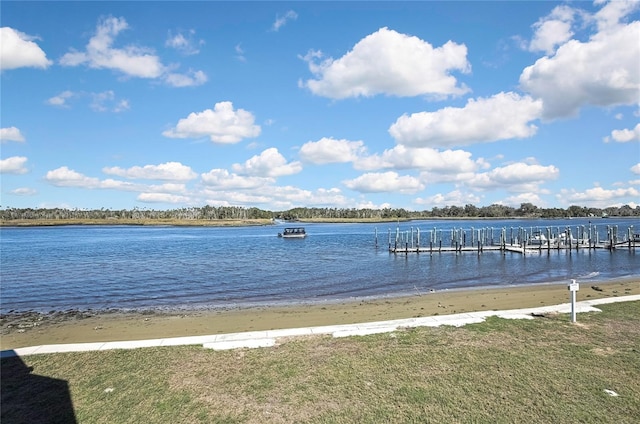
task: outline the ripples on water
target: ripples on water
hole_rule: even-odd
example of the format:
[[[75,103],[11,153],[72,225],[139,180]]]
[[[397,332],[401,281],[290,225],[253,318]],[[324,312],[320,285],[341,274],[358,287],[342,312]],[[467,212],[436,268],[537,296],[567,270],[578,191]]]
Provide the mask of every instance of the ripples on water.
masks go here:
[[[123,308],[140,309],[152,308],[183,309],[228,307],[301,302],[320,302],[367,297],[393,296],[448,289],[546,283],[565,283],[572,279],[591,281],[640,275],[640,266],[636,250],[621,249],[612,253],[606,250],[554,251],[524,256],[516,253],[485,252],[480,255],[470,252],[456,253],[393,255],[387,251],[388,232],[395,233],[397,224],[306,224],[308,238],[300,240],[276,238],[282,226],[228,228],[194,227],[82,226],[15,228],[0,228],[1,312],[7,311]],[[501,227],[557,227],[588,225],[588,220],[554,221],[509,221],[418,221],[398,224],[401,231],[419,227],[424,234],[433,229],[494,227],[497,235]],[[606,234],[606,225],[618,225],[622,232],[631,224],[638,228],[639,220],[616,220],[596,220],[601,234]],[[373,236],[378,229],[378,248]]]

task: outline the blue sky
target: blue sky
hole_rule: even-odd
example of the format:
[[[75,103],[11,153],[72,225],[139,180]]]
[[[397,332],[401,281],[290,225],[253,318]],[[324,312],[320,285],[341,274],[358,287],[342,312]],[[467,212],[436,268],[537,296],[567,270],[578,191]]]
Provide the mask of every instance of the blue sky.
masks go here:
[[[553,2],[435,2],[1,2],[1,207],[131,208],[168,209],[206,205],[256,207],[274,211],[303,207],[430,209],[434,207],[501,204],[517,207],[526,201],[544,207],[640,205],[640,1]]]

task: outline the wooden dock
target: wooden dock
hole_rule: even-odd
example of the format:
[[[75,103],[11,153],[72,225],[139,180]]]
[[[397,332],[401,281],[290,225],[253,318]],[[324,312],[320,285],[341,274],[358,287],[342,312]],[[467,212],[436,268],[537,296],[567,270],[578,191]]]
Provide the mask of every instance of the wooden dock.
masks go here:
[[[562,229],[558,227],[500,228],[496,229],[491,227],[466,229],[458,228],[444,230],[435,228],[431,230],[423,231],[418,228],[402,231],[397,228],[394,234],[388,230],[388,248],[390,253],[399,254],[429,254],[450,252],[454,253],[473,252],[480,254],[486,251],[512,252],[525,255],[553,251],[575,251],[587,249],[604,249],[612,251],[623,249],[635,250],[640,247],[640,234],[634,232],[634,227],[630,226],[624,231],[619,231],[618,226],[607,226],[604,230],[594,225],[573,227],[566,227]],[[375,239],[378,247],[378,233],[376,228]]]

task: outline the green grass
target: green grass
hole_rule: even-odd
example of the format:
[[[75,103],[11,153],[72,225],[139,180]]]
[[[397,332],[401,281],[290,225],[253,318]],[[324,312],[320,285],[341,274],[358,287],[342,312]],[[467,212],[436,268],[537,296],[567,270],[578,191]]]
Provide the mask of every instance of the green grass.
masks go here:
[[[640,302],[627,302],[602,306],[603,313],[578,314],[578,324],[570,323],[567,314],[521,321],[492,318],[486,322],[463,327],[418,328],[371,336],[335,339],[327,337],[292,339],[274,348],[214,352],[197,346],[30,356],[23,358],[36,382],[12,381],[8,360],[2,360],[2,422],[20,422],[20,414],[44,407],[49,417],[65,417],[64,390],[52,394],[55,406],[44,396],[33,399],[44,379],[67,383],[75,418],[81,423],[283,423],[298,422],[321,423],[414,423],[418,422],[539,423],[634,423],[640,414]],[[620,396],[610,397],[604,389],[614,390]]]

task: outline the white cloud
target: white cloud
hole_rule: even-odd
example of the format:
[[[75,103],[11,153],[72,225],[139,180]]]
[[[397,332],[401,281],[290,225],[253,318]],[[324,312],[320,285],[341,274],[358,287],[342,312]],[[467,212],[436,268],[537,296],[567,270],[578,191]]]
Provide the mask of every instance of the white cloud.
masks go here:
[[[433,196],[426,198],[418,198],[413,202],[419,205],[431,208],[435,207],[452,206],[463,206],[469,204],[473,204],[475,205],[480,203],[481,199],[478,195],[471,193],[464,193],[459,190],[455,190],[445,194],[439,193]]]
[[[354,179],[342,181],[345,186],[353,190],[364,193],[386,192],[414,193],[425,188],[418,178],[407,175],[402,176],[395,172],[390,171],[383,173],[366,173]]]
[[[10,191],[10,194],[21,196],[32,196],[38,193],[36,189],[25,187],[21,187]]]
[[[57,95],[52,97],[48,99],[46,103],[53,106],[62,107],[68,107],[68,100],[78,96],[78,94],[68,90],[66,90]]]
[[[430,148],[410,148],[402,145],[398,145],[393,148],[384,151],[382,155],[375,155],[359,158],[354,164],[354,168],[360,170],[397,169],[418,169],[425,171],[448,174],[457,174],[467,172],[471,172],[485,166],[484,160],[473,161],[471,158],[471,153],[461,150],[452,150],[440,151]]]
[[[129,28],[128,24],[124,18],[107,17],[99,22],[95,34],[90,40],[86,47],[86,51],[82,52],[75,51],[65,54],[60,60],[61,64],[67,66],[76,66],[85,64],[92,68],[101,69],[111,69],[119,71],[129,76],[145,78],[156,78],[162,75],[165,70],[159,58],[150,49],[132,45],[119,49],[112,46],[119,33]]]
[[[232,189],[254,189],[263,187],[274,182],[273,178],[252,177],[242,176],[233,173],[229,173],[226,169],[212,169],[210,172],[201,174],[202,181],[205,185],[227,190]]]
[[[530,164],[519,162],[496,168],[488,172],[477,174],[464,183],[468,186],[477,189],[486,189],[504,188],[511,192],[534,192],[539,190],[539,185],[543,183],[557,179],[559,175],[559,171],[554,165],[545,166],[534,164]]]
[[[595,14],[594,19],[595,19],[600,32],[615,31],[619,28],[621,20],[636,10],[640,8],[640,3],[636,0],[615,0],[611,1],[603,0],[595,0],[595,4],[601,4],[604,6]]]
[[[149,189],[149,186],[123,181],[111,179],[101,180],[97,178],[87,176],[69,168],[67,166],[63,166],[47,172],[44,179],[49,183],[58,187],[74,187],[88,189],[110,189],[115,190],[140,192]]]
[[[204,44],[204,40],[195,41],[195,30],[192,29],[186,32],[182,31],[178,31],[178,33],[174,35],[171,31],[168,33],[168,37],[165,43],[166,46],[173,48],[177,50],[181,53],[185,55],[194,55],[200,53],[199,46]]]
[[[86,176],[71,169],[66,166],[64,166],[48,172],[45,176],[45,180],[55,186],[64,187],[98,188],[100,185],[99,179]]]
[[[180,119],[175,128],[163,132],[164,136],[172,138],[190,138],[209,137],[212,142],[222,144],[234,144],[245,138],[256,137],[260,134],[261,130],[260,126],[254,124],[254,116],[249,112],[242,109],[234,110],[232,102],[220,102],[215,105],[213,110],[207,109],[198,113],[190,113],[187,118]]]
[[[109,17],[99,21],[95,33],[87,45],[85,51],[72,51],[62,56],[59,63],[65,66],[74,66],[85,65],[95,69],[109,69],[117,71],[131,77],[147,78],[152,79],[162,78],[169,85],[180,87],[203,84],[207,78],[202,71],[192,72],[186,75],[182,75],[170,72],[170,67],[163,65],[159,57],[149,48],[131,45],[120,48],[113,47],[116,37],[123,31],[130,27],[124,18]]]
[[[516,195],[508,197],[501,203],[510,206],[515,207],[519,207],[523,203],[530,203],[539,207],[544,207],[545,203],[537,193],[533,192],[528,192],[526,193],[520,193]]]
[[[402,116],[389,128],[389,132],[396,142],[407,146],[420,147],[445,147],[458,146],[516,138],[524,138],[533,136],[538,128],[530,122],[539,118],[542,110],[542,103],[528,96],[522,97],[517,94],[504,92],[495,95],[490,98],[469,99],[464,108],[447,107],[435,112],[421,112]]]
[[[95,111],[102,112],[110,111],[118,113],[130,109],[129,101],[126,99],[117,99],[114,92],[110,90],[104,92],[98,93],[90,93],[92,100],[89,107]]]
[[[640,175],[640,163],[636,163],[638,164],[632,166],[630,169],[630,170],[632,173]]]
[[[142,167],[136,166],[126,169],[118,167],[106,167],[101,170],[106,174],[118,176],[131,179],[144,179],[155,180],[178,181],[188,181],[196,178],[197,174],[189,167],[178,162],[168,162],[157,165],[146,165]]]
[[[280,154],[276,148],[270,148],[263,151],[260,155],[256,155],[249,159],[243,164],[235,164],[231,167],[236,173],[245,175],[263,177],[277,177],[296,174],[302,170],[302,164],[296,161],[288,163],[284,157]]]
[[[640,141],[640,124],[638,124],[632,129],[613,130],[610,137],[608,136],[604,138],[604,142],[608,142],[612,140],[618,142],[623,143],[635,141]]]
[[[224,205],[228,206],[233,205],[265,205],[272,210],[286,210],[295,207],[319,207],[323,206],[336,207],[346,206],[350,204],[349,200],[345,197],[339,189],[335,188],[320,188],[316,190],[307,190],[292,186],[269,186],[257,188],[252,190],[230,191],[212,189],[208,187],[198,194],[199,204],[204,203],[217,206]]]
[[[317,95],[338,99],[353,97],[370,97],[379,94],[398,96],[411,96],[428,95],[439,96],[460,95],[469,91],[465,84],[458,85],[458,81],[449,73],[456,70],[465,73],[470,72],[470,65],[466,57],[467,47],[448,40],[443,46],[435,48],[430,44],[416,37],[383,28],[358,42],[349,53],[336,60],[329,58],[324,60],[321,52],[311,50],[303,60],[308,61],[309,68],[316,78],[299,83]]]
[[[150,191],[156,192],[171,193],[185,193],[187,189],[186,185],[182,183],[165,183],[161,184],[155,184],[148,187]]]
[[[0,174],[12,174],[16,175],[28,173],[28,170],[25,165],[28,159],[22,156],[15,156],[0,160]]]
[[[348,199],[343,195],[339,189],[335,188],[325,189],[327,188],[320,188],[316,190],[306,190],[291,186],[277,186],[270,189],[268,202],[273,203],[275,207],[281,210],[285,210],[295,207],[344,207],[349,203]]]
[[[288,10],[283,16],[277,15],[275,20],[272,26],[272,30],[277,32],[280,28],[290,21],[292,20],[296,20],[298,16],[296,12],[292,10]]]
[[[235,58],[242,62],[246,62],[247,60],[245,56],[245,53],[240,43],[236,45],[234,49],[236,54]]]
[[[548,54],[552,54],[557,46],[562,44],[569,40],[573,35],[571,28],[573,22],[575,10],[567,6],[556,6],[548,16],[539,20],[533,27],[535,31],[534,36],[529,45],[529,51],[542,51]]]
[[[206,75],[203,71],[196,71],[190,70],[186,74],[170,73],[166,74],[165,78],[165,82],[174,87],[183,87],[198,86],[204,84],[208,79]]]
[[[640,191],[632,187],[608,190],[601,187],[594,187],[583,192],[578,192],[574,190],[562,190],[557,196],[558,200],[565,204],[576,204],[597,207],[605,207],[612,206],[617,202],[625,203],[625,200],[638,199],[640,196]]]
[[[4,128],[0,128],[0,142],[4,143],[10,141],[20,142],[24,142],[25,139],[20,130],[16,127],[8,127]]]
[[[299,153],[302,160],[308,162],[316,164],[341,163],[353,162],[357,160],[360,154],[363,154],[366,150],[362,141],[351,141],[344,139],[323,138],[315,142],[310,141],[304,144],[300,149]]]
[[[544,106],[543,116],[548,119],[576,116],[580,108],[586,105],[606,106],[637,104],[640,90],[640,72],[638,72],[638,57],[640,57],[640,20],[626,25],[621,25],[614,31],[597,33],[587,42],[571,40],[559,47],[554,57],[542,57],[535,64],[525,68],[520,76],[520,84],[522,89],[543,100]]]
[[[66,90],[57,95],[47,99],[46,103],[52,106],[63,108],[67,108],[70,107],[69,102],[72,99],[81,99],[90,98],[89,107],[96,112],[110,112],[119,113],[130,109],[130,104],[128,99],[117,98],[115,91],[109,90],[102,92],[75,92],[68,90]]]
[[[137,196],[137,200],[142,202],[149,203],[165,203],[174,204],[189,203],[190,199],[189,197],[166,193],[161,193],[153,192],[149,193],[145,192],[146,193],[141,193]]]
[[[33,40],[36,38],[9,27],[2,27],[0,30],[0,44],[2,48],[0,48],[0,70],[4,70],[15,69],[23,67],[32,67],[45,69],[51,65],[52,61],[48,60],[45,53]]]

